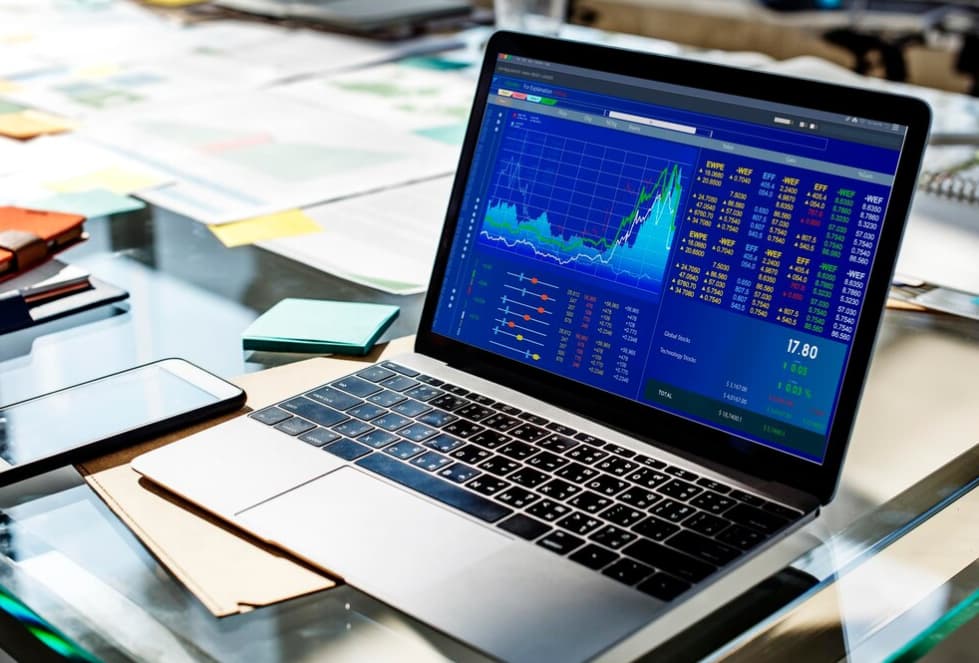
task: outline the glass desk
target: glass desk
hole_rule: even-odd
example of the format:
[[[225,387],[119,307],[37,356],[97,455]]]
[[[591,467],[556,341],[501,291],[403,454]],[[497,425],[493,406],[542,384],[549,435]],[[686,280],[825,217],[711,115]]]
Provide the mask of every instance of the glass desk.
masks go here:
[[[797,649],[806,660],[852,658],[879,661],[881,651],[898,652],[976,588],[979,533],[973,524],[979,511],[979,492],[971,490],[979,474],[979,453],[970,449],[979,438],[975,412],[979,397],[979,327],[971,322],[896,311],[886,316],[837,499],[811,524],[605,654],[600,660],[730,658],[734,660],[785,657]],[[476,653],[349,586],[217,620],[156,561],[70,467],[0,490],[0,584],[55,628],[101,660],[339,660],[483,660]],[[62,256],[132,293],[126,311],[104,309],[0,337],[0,402],[11,402],[160,357],[179,355],[227,378],[306,357],[298,355],[241,352],[240,332],[262,311],[284,297],[297,296],[396,303],[403,309],[388,338],[414,333],[424,297],[394,297],[343,281],[252,246],[226,250],[202,224],[153,209],[87,223],[92,238]]]

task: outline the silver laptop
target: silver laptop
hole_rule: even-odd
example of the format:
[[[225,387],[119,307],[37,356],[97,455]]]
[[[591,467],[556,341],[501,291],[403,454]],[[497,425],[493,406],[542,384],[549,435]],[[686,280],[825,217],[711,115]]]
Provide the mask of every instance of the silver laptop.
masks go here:
[[[134,469],[190,501],[493,657],[509,661],[574,661],[588,659],[647,624],[815,516],[834,494],[930,124],[927,105],[912,99],[582,44],[498,32],[488,46],[414,352],[367,368],[135,459]]]

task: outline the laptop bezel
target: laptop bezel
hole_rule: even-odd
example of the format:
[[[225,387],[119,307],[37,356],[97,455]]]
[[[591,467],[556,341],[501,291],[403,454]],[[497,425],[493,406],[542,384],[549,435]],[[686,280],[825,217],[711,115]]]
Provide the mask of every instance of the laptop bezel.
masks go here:
[[[722,470],[732,470],[753,477],[761,484],[778,483],[811,495],[826,504],[835,492],[873,350],[928,135],[931,113],[927,104],[916,98],[664,56],[498,31],[488,43],[442,233],[416,340],[415,351],[563,408],[663,449]],[[680,85],[690,85],[690,81],[710,81],[709,90],[841,114],[851,114],[908,127],[861,312],[857,322],[823,463],[817,464],[683,418],[520,363],[433,332],[433,322],[446,271],[449,254],[497,60],[501,53]]]

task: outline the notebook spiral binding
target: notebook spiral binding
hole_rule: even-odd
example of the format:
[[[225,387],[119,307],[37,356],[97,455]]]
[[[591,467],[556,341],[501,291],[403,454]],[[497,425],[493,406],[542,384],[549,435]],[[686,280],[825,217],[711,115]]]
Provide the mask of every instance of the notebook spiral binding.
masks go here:
[[[919,189],[928,193],[945,197],[970,204],[979,204],[979,178],[955,172],[943,171],[924,171],[919,180]]]

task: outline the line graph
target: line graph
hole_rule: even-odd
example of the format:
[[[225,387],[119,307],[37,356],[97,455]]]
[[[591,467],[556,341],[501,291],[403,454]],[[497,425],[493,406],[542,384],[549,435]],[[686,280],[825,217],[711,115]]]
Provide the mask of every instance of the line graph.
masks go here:
[[[675,232],[676,216],[688,184],[693,156],[689,147],[646,137],[628,136],[628,147],[537,128],[515,123],[508,127],[491,178],[487,207],[479,234],[480,242],[512,253],[657,293],[662,290],[662,279]]]

